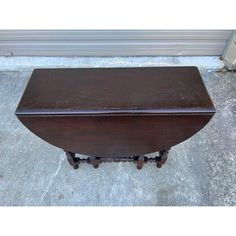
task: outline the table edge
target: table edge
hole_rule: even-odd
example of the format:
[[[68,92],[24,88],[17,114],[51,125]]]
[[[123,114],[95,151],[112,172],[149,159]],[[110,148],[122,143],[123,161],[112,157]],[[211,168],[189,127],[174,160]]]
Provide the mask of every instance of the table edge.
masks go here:
[[[52,110],[48,109],[47,111],[46,109],[28,110],[24,109],[16,110],[15,115],[18,116],[38,116],[42,115],[53,116],[85,116],[112,115],[110,116],[116,115],[120,116],[125,115],[199,115],[208,114],[213,115],[216,113],[216,109],[213,107],[209,107],[211,108],[193,108],[177,109],[179,108],[173,109],[138,109],[140,110],[131,109],[121,110],[123,109],[115,110],[110,110],[103,109],[105,110]]]

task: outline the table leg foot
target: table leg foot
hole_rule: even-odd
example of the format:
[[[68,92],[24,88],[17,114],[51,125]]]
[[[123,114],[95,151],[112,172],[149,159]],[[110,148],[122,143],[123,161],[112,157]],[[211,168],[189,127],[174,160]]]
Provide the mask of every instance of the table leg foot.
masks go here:
[[[164,165],[168,158],[168,154],[169,150],[162,150],[161,152],[160,150],[160,155],[158,156],[156,160],[156,164],[157,168],[161,168],[162,166],[163,165]]]
[[[140,170],[141,170],[144,164],[145,160],[144,156],[139,156],[138,158],[137,165],[137,169]]]
[[[69,163],[74,169],[78,169],[79,167],[78,161],[77,163],[75,160],[75,153],[71,152],[69,152],[65,151],[67,159]]]
[[[91,157],[89,158],[90,164],[92,164],[95,169],[97,169],[98,168],[100,163],[101,163],[101,159],[98,157]]]

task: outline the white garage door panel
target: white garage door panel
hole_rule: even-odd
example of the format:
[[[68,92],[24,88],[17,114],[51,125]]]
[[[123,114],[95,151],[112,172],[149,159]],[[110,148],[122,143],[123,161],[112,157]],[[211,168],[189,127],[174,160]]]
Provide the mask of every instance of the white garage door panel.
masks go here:
[[[97,30],[44,30],[2,30],[0,33],[0,55],[7,55],[12,54],[18,56],[130,56],[161,55],[165,56],[186,55],[221,55],[231,32],[230,30],[170,30]]]

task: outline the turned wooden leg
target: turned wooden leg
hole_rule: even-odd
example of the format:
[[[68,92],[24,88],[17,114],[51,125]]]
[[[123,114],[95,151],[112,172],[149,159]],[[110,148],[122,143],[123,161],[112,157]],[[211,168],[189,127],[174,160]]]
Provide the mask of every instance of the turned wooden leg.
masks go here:
[[[92,164],[94,168],[98,168],[100,163],[101,163],[101,162],[100,158],[96,157],[90,157],[90,164]]]
[[[164,150],[160,151],[159,161],[158,159],[156,166],[158,167],[156,168],[161,168],[165,163],[168,158],[168,154],[169,150]]]
[[[139,156],[138,158],[137,165],[137,169],[140,170],[141,170],[144,164],[145,160],[144,156]]]
[[[79,168],[79,164],[76,162],[75,161],[75,153],[65,151],[67,158],[68,161],[71,166],[73,166],[74,169],[78,169]]]

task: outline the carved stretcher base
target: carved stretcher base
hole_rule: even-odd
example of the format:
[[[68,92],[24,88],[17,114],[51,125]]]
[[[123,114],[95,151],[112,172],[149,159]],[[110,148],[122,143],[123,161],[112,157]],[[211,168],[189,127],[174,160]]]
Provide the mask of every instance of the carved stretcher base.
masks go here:
[[[161,168],[163,164],[165,164],[166,161],[168,157],[168,154],[169,150],[163,150],[159,152],[159,155],[152,158],[145,156],[122,157],[92,157],[82,158],[76,157],[76,154],[72,152],[66,151],[65,152],[69,163],[74,169],[78,169],[79,168],[79,164],[84,163],[92,164],[94,168],[98,168],[101,163],[112,162],[132,162],[136,164],[138,170],[141,170],[144,164],[149,162],[153,162],[156,164],[157,168]]]

